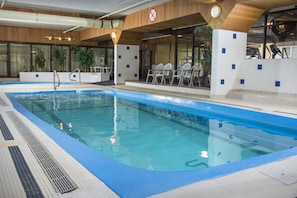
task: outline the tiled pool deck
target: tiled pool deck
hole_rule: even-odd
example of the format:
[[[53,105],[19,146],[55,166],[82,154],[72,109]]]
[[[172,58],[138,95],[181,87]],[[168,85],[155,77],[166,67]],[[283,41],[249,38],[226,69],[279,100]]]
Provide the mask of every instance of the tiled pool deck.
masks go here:
[[[18,146],[30,170],[44,197],[120,197],[106,186],[103,182],[98,179],[91,173],[68,154],[33,123],[22,115],[16,111],[6,96],[4,92],[16,92],[53,90],[52,86],[46,84],[40,85],[16,85],[1,86],[0,95],[0,113],[8,129],[13,137],[13,140],[5,140],[4,136],[0,133],[0,175],[0,197],[6,198],[25,197],[28,192],[21,180],[19,174],[16,170],[16,165],[11,156],[9,148]],[[272,163],[238,172],[225,176],[209,180],[196,183],[152,196],[153,197],[250,197],[285,197],[292,198],[297,197],[297,152],[296,156]],[[203,90],[199,96],[199,89],[195,95],[184,91],[180,92],[176,92],[163,90],[158,90],[143,88],[147,85],[140,83],[139,87],[135,86],[109,86],[87,85],[61,85],[59,90],[76,89],[114,89],[127,90],[181,97],[220,103],[226,105],[234,105],[239,107],[297,118],[297,106],[275,105],[264,104],[259,102],[249,102],[241,100],[231,99],[210,99],[204,95],[207,90]],[[32,133],[50,153],[77,186],[75,190],[62,194],[57,192],[41,167],[32,151],[28,142],[20,133],[14,122],[9,115],[12,112],[29,128]]]

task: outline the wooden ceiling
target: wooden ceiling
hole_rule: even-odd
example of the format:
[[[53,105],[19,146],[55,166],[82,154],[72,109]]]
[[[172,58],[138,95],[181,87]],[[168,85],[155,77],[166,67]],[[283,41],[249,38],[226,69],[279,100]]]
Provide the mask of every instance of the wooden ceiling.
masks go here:
[[[244,14],[251,19],[254,11],[256,13],[254,14],[257,18],[260,14],[262,8],[266,12],[272,9],[289,6],[295,3],[297,4],[297,0],[237,0],[189,0],[187,1],[183,0],[183,6],[187,4],[192,7],[196,7],[196,10],[201,10],[201,12],[210,11],[211,4],[216,3],[224,5],[228,4],[229,5],[235,6],[243,8],[249,8],[247,9],[236,9],[236,13],[240,15],[239,10],[241,10],[241,14]],[[181,16],[172,19],[154,23],[147,23],[146,25],[142,26],[135,27],[129,28],[129,31],[146,32],[151,32],[168,29],[168,28],[172,28],[172,29],[190,26],[194,26],[194,25],[206,23],[207,19],[211,20],[204,15],[203,18],[200,12],[198,13],[190,13],[189,15]],[[141,17],[132,14],[133,15],[130,17],[139,18]],[[172,6],[176,6],[171,1],[166,4],[172,4]],[[248,23],[254,22],[254,20],[250,20]],[[247,5],[246,6],[239,6],[240,4]],[[239,18],[243,18],[246,16],[242,16]],[[134,18],[133,22],[137,21]],[[250,27],[253,24],[249,24]],[[129,16],[125,17],[128,19]],[[228,23],[233,23],[229,21]],[[242,28],[245,30],[247,28]],[[250,11],[252,12],[246,13]],[[234,15],[235,11],[232,16]],[[235,16],[238,17],[238,15]]]
[[[136,27],[128,30],[131,30],[129,31],[144,32],[142,33],[150,32],[154,32],[162,30],[173,29],[185,27],[192,26],[204,23],[206,23],[203,17],[198,13],[194,14],[193,14],[177,18],[163,21],[158,23],[152,24],[147,24],[146,26]]]
[[[272,9],[289,6],[296,4],[297,4],[297,0],[237,0],[237,4],[238,3],[251,6],[258,8],[260,8],[266,10],[267,12]]]
[[[263,10],[267,12],[272,9],[291,6],[293,9],[295,4],[297,5],[297,0],[172,0],[168,2],[154,7],[158,11],[157,20],[153,22],[150,22],[148,17],[150,8],[130,14],[126,16],[124,28],[121,30],[126,31],[143,33],[156,32],[171,29],[177,29],[185,27],[194,26],[199,24],[208,23],[223,23],[225,28],[229,24],[228,28],[232,26],[231,15],[229,16],[228,21],[221,21],[227,18],[226,13],[230,12],[232,14],[233,18],[240,15],[239,9],[232,11],[234,5],[244,5],[253,8]],[[102,41],[110,39],[110,30],[107,30],[90,28],[80,30],[81,40],[88,41]],[[226,12],[224,18],[213,20],[209,15],[212,4],[228,5],[232,5],[232,8],[225,7]],[[248,21],[249,25],[245,27],[244,31],[254,22],[250,12],[245,15],[252,19]],[[236,22],[237,26],[241,22]],[[160,7],[160,10],[157,9]]]

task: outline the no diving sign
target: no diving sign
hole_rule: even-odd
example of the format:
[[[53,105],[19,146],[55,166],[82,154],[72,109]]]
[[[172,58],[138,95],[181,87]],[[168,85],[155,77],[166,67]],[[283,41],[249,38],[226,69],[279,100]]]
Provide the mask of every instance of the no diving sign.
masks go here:
[[[152,23],[153,22],[155,21],[157,16],[157,12],[155,8],[151,8],[149,12],[149,19]]]

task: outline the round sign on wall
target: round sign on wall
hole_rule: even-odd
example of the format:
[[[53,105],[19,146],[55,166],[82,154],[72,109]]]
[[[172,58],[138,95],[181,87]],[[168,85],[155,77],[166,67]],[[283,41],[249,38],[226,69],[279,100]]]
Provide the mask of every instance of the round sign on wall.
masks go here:
[[[153,22],[155,21],[157,16],[157,12],[155,8],[151,8],[149,12],[149,19],[152,23]]]

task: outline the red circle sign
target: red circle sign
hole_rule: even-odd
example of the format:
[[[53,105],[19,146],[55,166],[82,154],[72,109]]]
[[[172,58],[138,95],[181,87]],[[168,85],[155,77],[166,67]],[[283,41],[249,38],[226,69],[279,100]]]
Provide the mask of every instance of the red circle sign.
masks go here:
[[[157,12],[155,8],[151,8],[153,9],[150,9],[149,15],[149,19],[152,23],[153,22],[155,21],[157,16]]]

